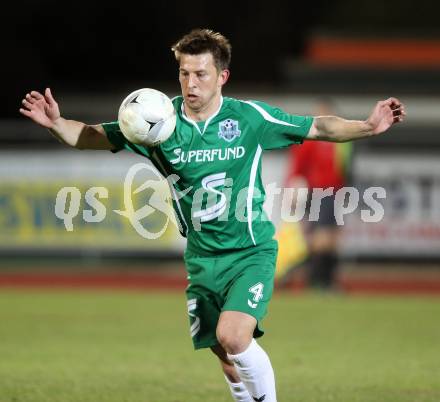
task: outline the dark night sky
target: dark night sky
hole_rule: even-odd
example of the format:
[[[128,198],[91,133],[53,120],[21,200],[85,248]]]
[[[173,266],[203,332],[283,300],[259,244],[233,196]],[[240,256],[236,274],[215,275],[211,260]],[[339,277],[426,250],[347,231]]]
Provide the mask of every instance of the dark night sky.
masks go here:
[[[0,31],[3,48],[2,77],[8,94],[0,106],[3,115],[15,114],[17,102],[29,88],[39,88],[49,85],[64,85],[78,90],[93,89],[99,90],[128,81],[147,79],[170,81],[176,77],[176,68],[170,48],[174,41],[194,27],[208,27],[224,33],[233,44],[232,71],[235,82],[276,82],[281,79],[279,61],[287,56],[300,59],[305,39],[316,30],[327,32],[348,32],[352,34],[393,35],[406,34],[410,35],[431,34],[437,25],[436,14],[426,0],[418,3],[417,18],[414,18],[413,1],[403,0],[398,3],[360,0],[356,2],[345,0],[334,2],[319,0],[312,2],[294,2],[285,0],[251,1],[224,0],[216,3],[199,0],[186,1],[100,2],[80,0],[65,3],[49,0],[11,3],[11,9],[3,16]]]

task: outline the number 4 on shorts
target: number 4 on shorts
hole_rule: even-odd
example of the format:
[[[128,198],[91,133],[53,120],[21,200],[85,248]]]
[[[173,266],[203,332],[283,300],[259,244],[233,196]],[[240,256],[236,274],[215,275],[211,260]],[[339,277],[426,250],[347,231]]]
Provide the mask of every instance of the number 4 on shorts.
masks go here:
[[[257,303],[263,298],[263,291],[264,285],[260,282],[251,287],[250,289],[249,287],[249,292],[253,294],[253,300],[256,304]]]

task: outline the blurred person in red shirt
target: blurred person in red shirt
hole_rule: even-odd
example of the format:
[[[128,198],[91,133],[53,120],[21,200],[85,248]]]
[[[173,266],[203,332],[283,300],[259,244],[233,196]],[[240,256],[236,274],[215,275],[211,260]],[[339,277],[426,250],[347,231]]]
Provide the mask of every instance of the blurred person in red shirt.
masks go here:
[[[307,287],[329,290],[336,288],[336,283],[338,263],[338,241],[341,227],[336,224],[334,198],[335,192],[349,183],[348,175],[351,156],[351,143],[341,143],[318,141],[306,141],[300,146],[293,146],[289,148],[287,186],[295,188],[308,188],[308,194],[306,205],[306,213],[301,223],[308,247],[308,257],[306,261],[306,275]],[[312,194],[315,188],[324,189],[333,188],[333,195],[327,196],[321,200],[319,215],[316,220],[309,219]],[[315,115],[322,116],[335,114],[335,106],[331,98],[320,98],[317,102],[315,108]]]

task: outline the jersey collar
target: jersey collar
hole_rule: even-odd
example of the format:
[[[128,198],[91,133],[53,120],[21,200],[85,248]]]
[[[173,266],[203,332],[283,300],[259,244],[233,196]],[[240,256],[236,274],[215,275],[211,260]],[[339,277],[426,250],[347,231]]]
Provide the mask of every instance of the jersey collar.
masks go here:
[[[197,123],[192,119],[187,116],[186,115],[184,109],[184,101],[182,102],[181,107],[182,116],[185,120],[193,125],[202,136],[205,132],[209,124],[214,117],[217,116],[221,109],[223,104],[223,96],[221,96],[220,101],[220,103],[219,107],[214,114],[211,115],[205,122],[203,129],[203,131],[200,131],[200,129]]]

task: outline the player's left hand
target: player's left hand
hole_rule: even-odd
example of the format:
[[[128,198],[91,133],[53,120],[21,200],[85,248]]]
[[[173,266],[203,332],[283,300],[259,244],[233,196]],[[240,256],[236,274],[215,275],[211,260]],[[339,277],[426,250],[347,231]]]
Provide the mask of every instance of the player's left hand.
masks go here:
[[[404,105],[396,98],[391,97],[386,100],[377,102],[377,103],[369,117],[365,122],[370,126],[372,134],[379,134],[389,129],[393,124],[397,123],[402,122],[406,114]]]

